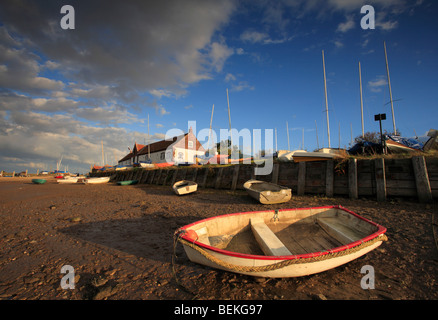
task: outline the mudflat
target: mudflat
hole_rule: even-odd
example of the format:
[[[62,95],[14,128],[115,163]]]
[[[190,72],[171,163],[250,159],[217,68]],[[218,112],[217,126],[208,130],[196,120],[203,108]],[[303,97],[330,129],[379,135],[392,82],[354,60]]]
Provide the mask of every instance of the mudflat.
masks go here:
[[[102,300],[224,300],[229,299],[252,300],[308,300],[312,299],[345,300],[433,300],[438,299],[438,258],[433,219],[438,209],[437,203],[421,204],[415,200],[393,199],[383,202],[367,199],[352,200],[340,197],[294,196],[288,202],[275,205],[261,205],[241,190],[231,191],[199,188],[197,192],[183,197],[176,196],[171,187],[140,184],[121,187],[114,183],[87,185],[81,183],[60,185],[53,177],[47,177],[46,184],[33,184],[30,178],[2,178],[0,182],[0,300]],[[262,279],[216,270],[190,262],[180,244],[174,242],[174,233],[179,227],[204,218],[230,213],[281,208],[298,208],[339,204],[362,216],[386,227],[388,240],[375,250],[345,265],[322,273],[298,278]],[[361,272],[362,266],[371,266],[374,271],[374,289],[363,289],[360,282],[366,274]],[[74,289],[62,288],[68,272],[61,272],[64,266],[70,266],[74,272]]]

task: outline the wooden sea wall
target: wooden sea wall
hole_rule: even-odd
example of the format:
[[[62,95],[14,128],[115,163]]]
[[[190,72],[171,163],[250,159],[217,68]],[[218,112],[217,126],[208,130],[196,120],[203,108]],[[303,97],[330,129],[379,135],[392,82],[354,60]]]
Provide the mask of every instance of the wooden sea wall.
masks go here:
[[[361,197],[373,197],[382,202],[389,197],[402,197],[417,198],[421,202],[430,202],[438,198],[438,158],[414,157],[410,159],[378,159],[364,160],[350,159],[346,161],[338,161],[302,162],[298,163],[288,162],[278,162],[274,163],[272,172],[268,175],[261,175],[255,176],[256,165],[238,165],[191,167],[170,167],[154,169],[148,169],[136,168],[128,171],[106,172],[98,172],[90,175],[95,176],[112,176],[112,181],[133,180],[138,180],[140,184],[145,184],[171,186],[174,182],[185,179],[197,182],[200,188],[226,189],[230,190],[243,189],[244,182],[250,179],[256,179],[275,183],[291,188],[293,193],[298,195],[313,194],[325,195],[329,197],[340,195],[355,199]]]

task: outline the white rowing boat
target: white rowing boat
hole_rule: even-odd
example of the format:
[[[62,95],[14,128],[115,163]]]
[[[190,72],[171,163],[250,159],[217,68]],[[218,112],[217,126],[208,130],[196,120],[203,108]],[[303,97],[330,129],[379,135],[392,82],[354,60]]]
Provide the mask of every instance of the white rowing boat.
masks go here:
[[[87,184],[100,184],[109,182],[110,178],[111,177],[95,177],[93,178],[88,178],[83,180],[84,183]]]
[[[193,262],[219,269],[242,274],[259,277],[298,277],[322,272],[339,266],[349,262],[371,251],[379,246],[387,239],[385,235],[386,228],[364,218],[339,205],[313,208],[287,209],[238,213],[212,217],[184,226],[175,232],[178,241],[182,243],[188,258]]]
[[[185,180],[181,180],[173,184],[172,188],[177,195],[182,195],[192,193],[197,191],[197,186],[198,186],[196,182],[192,181]]]
[[[267,182],[263,181],[255,180],[247,180],[243,186],[249,195],[258,201],[263,204],[274,204],[288,202],[291,198],[292,192],[290,188]]]
[[[60,184],[66,184],[77,183],[78,179],[78,177],[64,177],[63,179],[59,179],[56,181]]]

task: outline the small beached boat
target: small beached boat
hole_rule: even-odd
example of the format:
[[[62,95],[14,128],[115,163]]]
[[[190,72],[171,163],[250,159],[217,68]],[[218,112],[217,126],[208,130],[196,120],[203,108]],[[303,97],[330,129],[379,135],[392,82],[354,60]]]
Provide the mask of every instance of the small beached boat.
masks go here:
[[[322,149],[320,151],[310,152],[304,151],[294,152],[292,156],[294,162],[313,161],[325,161],[334,159],[342,157],[341,156],[341,154],[336,152],[329,151],[328,147],[326,150]]]
[[[59,179],[56,181],[60,184],[66,184],[77,183],[78,179],[78,177],[64,177],[63,179]]]
[[[255,180],[247,180],[243,186],[249,195],[258,201],[263,204],[273,204],[286,202],[290,200],[292,193],[291,189],[286,187],[271,183],[263,181]]]
[[[258,277],[298,277],[322,272],[339,266],[354,260],[380,246],[383,241],[387,240],[385,233],[386,228],[368,220],[339,205],[313,208],[287,209],[239,213],[216,216],[195,222],[178,229],[175,233],[176,239],[181,242],[188,257],[192,262],[227,271]]]
[[[198,186],[196,182],[186,180],[182,180],[173,184],[172,188],[177,195],[182,195],[192,193],[197,191],[197,186]]]
[[[109,182],[110,178],[111,177],[95,177],[93,178],[87,178],[83,180],[83,183],[88,184],[100,184]]]
[[[133,185],[138,183],[138,180],[126,180],[124,181],[118,181],[117,184],[120,185]]]
[[[37,184],[42,184],[46,183],[46,180],[44,179],[32,179],[32,183]]]

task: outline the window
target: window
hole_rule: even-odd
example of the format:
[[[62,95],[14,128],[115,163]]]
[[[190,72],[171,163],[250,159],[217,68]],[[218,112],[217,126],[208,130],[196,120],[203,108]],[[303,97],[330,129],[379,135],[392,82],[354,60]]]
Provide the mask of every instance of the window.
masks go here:
[[[193,148],[193,141],[188,141],[188,148]]]
[[[164,160],[165,158],[165,152],[162,152],[160,155],[160,160]]]

